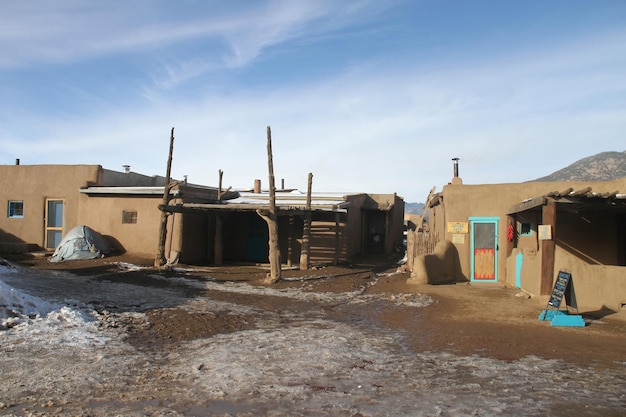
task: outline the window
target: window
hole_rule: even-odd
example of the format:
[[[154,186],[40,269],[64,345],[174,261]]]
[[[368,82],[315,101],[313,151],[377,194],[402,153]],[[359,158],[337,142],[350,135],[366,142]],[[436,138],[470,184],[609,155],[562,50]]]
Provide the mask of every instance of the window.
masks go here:
[[[122,224],[136,224],[137,222],[137,211],[131,211],[123,210],[122,213]]]
[[[24,216],[24,206],[23,201],[9,201],[8,206],[8,217],[11,218],[23,218]]]
[[[528,222],[521,222],[520,225],[520,236],[532,236],[532,223]]]

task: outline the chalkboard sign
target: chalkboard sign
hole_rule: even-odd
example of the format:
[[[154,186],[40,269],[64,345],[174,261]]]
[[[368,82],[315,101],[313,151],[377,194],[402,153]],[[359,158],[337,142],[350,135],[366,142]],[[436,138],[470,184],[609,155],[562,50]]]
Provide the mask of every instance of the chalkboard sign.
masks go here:
[[[559,271],[548,305],[552,306],[558,309],[564,296],[570,282],[571,277],[571,273],[563,271]]]

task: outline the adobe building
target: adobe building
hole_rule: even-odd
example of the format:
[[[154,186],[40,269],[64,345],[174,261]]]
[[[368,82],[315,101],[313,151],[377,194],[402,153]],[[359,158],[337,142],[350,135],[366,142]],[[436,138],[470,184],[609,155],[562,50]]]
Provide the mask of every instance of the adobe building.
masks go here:
[[[214,187],[190,184],[185,181],[172,181],[166,204],[163,204],[165,177],[134,174],[127,166],[124,173],[105,169],[98,165],[19,165],[0,165],[0,187],[7,213],[0,217],[0,254],[40,250],[53,251],[67,231],[78,225],[86,225],[109,239],[118,250],[149,257],[155,256],[159,245],[159,229],[162,210],[167,213],[165,256],[168,261],[215,263],[218,257],[227,262],[267,262],[268,234],[267,225],[255,211],[268,208],[269,192],[222,192]],[[311,263],[338,263],[361,255],[390,254],[402,241],[403,199],[393,194],[362,194],[338,195],[313,193],[310,211],[306,207],[306,195],[294,190],[277,190],[277,202],[281,259],[289,264],[299,259],[302,239],[304,218],[308,211],[311,215]],[[222,252],[216,255],[216,231],[219,218]]]
[[[307,210],[307,195],[297,190],[280,189],[275,192],[281,261],[287,265],[298,264],[302,248],[305,216],[310,212],[310,226],[309,257],[311,264],[339,264],[360,256],[392,254],[402,242],[404,200],[395,194],[353,194],[311,193],[310,210]],[[195,262],[221,263],[216,259],[214,238],[216,234],[215,226],[219,220],[222,246],[219,256],[226,262],[268,262],[268,230],[265,222],[256,211],[269,211],[269,191],[262,191],[259,184],[253,191],[238,192],[236,197],[209,203],[174,202],[161,208],[170,213],[183,213],[196,219],[195,231],[212,237],[203,241],[196,240],[202,247],[193,251],[196,255]],[[189,254],[189,250],[183,249],[183,253]]]
[[[0,185],[7,214],[0,217],[0,253],[11,253],[38,250],[54,251],[66,232],[79,225],[87,225],[109,239],[117,250],[152,256],[156,253],[160,215],[158,204],[163,200],[165,177],[143,175],[132,172],[127,168],[124,173],[105,169],[98,165],[17,165],[0,165]],[[216,190],[209,187],[201,187],[201,193],[209,198],[216,195]],[[185,187],[176,185],[169,195],[176,199]],[[173,234],[167,245],[175,251],[174,242],[178,237]],[[172,215],[167,226],[171,229],[178,219]],[[186,194],[191,191],[199,187],[187,187]]]
[[[429,223],[431,235],[439,238],[434,254],[416,256],[413,266],[411,282],[441,283],[466,281],[477,285],[495,284],[520,288],[544,302],[548,301],[558,272],[562,270],[572,273],[573,306],[589,311],[605,308],[617,311],[626,307],[626,179],[602,182],[533,182],[509,184],[464,185],[455,166],[455,177],[429,203]]]

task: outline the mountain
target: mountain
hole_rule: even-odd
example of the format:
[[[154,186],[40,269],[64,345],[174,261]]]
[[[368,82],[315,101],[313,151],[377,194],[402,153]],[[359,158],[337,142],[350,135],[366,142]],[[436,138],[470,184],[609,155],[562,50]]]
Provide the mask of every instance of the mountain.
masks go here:
[[[626,177],[626,151],[620,152],[610,151],[608,152],[602,152],[595,155],[580,159],[572,164],[547,176],[539,178],[533,181],[543,182],[558,181],[605,181],[618,179]]]

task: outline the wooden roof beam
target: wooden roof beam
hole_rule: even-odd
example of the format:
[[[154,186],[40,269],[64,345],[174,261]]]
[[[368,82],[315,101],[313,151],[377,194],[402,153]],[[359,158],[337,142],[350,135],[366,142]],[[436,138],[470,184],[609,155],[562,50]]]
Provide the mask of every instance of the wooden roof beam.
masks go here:
[[[587,187],[580,190],[571,193],[568,195],[572,197],[585,196],[592,196],[592,187]]]

